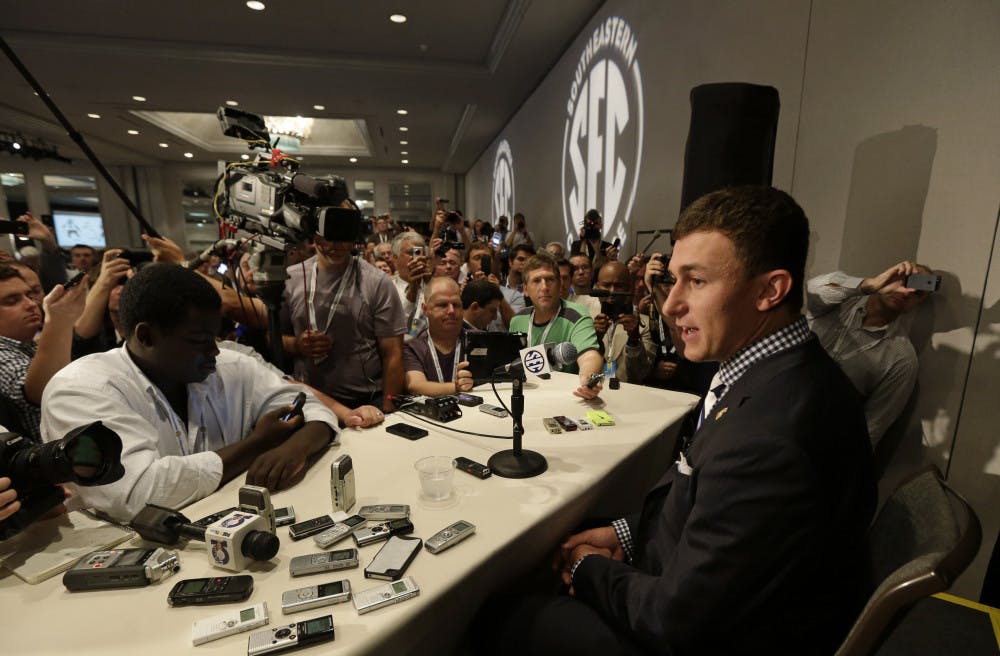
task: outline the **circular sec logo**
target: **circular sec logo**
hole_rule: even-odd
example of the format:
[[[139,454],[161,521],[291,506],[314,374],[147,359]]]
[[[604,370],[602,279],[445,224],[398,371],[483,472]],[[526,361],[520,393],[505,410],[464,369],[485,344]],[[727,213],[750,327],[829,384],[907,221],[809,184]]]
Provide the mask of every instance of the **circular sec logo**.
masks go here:
[[[525,368],[529,373],[536,374],[544,370],[546,362],[542,353],[537,350],[531,350],[525,355],[524,362]]]
[[[515,212],[514,205],[514,187],[513,164],[511,149],[508,141],[504,139],[498,144],[494,162],[492,182],[493,182],[492,196],[493,210],[493,218],[494,224],[500,216],[512,217]]]
[[[604,218],[604,238],[611,242],[616,236],[624,243],[634,201],[642,154],[643,130],[643,100],[640,68],[636,56],[637,40],[629,24],[621,18],[612,16],[597,26],[583,47],[570,85],[562,153],[562,203],[566,231],[576,239],[585,214],[589,209],[596,208]]]

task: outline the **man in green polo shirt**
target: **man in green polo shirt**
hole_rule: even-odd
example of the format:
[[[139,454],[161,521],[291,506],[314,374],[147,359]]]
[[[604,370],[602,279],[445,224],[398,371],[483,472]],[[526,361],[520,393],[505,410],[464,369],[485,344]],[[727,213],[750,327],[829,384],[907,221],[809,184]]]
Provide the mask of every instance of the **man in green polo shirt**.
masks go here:
[[[602,359],[598,350],[598,343],[592,318],[584,307],[562,299],[560,293],[560,274],[555,260],[546,253],[540,253],[529,258],[522,268],[525,295],[532,300],[533,306],[524,309],[511,319],[509,331],[529,334],[529,344],[533,346],[548,343],[572,342],[578,350],[577,364],[564,367],[563,371],[570,373],[579,372],[580,386],[573,394],[584,399],[595,398],[601,391],[602,383],[588,388],[587,383],[591,375],[600,371],[602,367]]]

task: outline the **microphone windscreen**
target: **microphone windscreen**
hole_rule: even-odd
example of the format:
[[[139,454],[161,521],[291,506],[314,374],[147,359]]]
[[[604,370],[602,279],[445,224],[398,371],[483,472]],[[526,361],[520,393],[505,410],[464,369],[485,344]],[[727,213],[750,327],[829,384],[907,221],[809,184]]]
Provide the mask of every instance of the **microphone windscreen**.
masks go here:
[[[554,366],[563,366],[575,362],[578,354],[578,350],[572,342],[563,342],[554,345],[550,351],[550,364]]]

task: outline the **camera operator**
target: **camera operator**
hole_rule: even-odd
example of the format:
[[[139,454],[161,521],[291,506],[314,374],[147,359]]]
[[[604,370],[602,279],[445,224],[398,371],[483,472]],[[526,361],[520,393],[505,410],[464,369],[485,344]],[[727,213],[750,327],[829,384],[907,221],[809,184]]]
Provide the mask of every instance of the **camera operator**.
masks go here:
[[[526,306],[523,294],[517,291],[501,285],[499,278],[494,272],[498,270],[492,249],[488,243],[479,241],[472,243],[466,264],[467,276],[466,284],[476,281],[484,282],[496,286],[501,299],[494,317],[488,322],[489,330],[506,331],[511,318]],[[468,305],[463,304],[467,310]]]
[[[372,404],[385,410],[393,406],[384,396],[402,393],[404,384],[402,349],[406,326],[403,308],[393,282],[380,271],[359,257],[352,256],[353,241],[330,241],[317,234],[314,239],[316,255],[300,264],[288,268],[282,315],[285,352],[295,357],[295,377],[350,407]]]
[[[519,212],[514,215],[513,220],[514,229],[505,236],[504,243],[509,249],[519,245],[525,244],[534,248],[534,238],[528,231],[526,225],[526,220],[523,214]]]
[[[605,375],[609,378],[616,377],[623,382],[640,383],[646,376],[655,357],[656,351],[651,337],[648,318],[637,314],[632,303],[633,279],[626,266],[617,262],[609,262],[600,269],[595,289],[615,294],[601,300],[601,311],[594,319],[595,332],[602,345]]]
[[[459,248],[464,251],[468,251],[471,241],[468,231],[464,224],[462,216],[458,211],[446,211],[443,208],[436,210],[432,224],[431,243],[436,239],[441,239],[446,248]],[[445,202],[439,199],[439,203]]]
[[[133,271],[129,260],[121,257],[122,249],[110,248],[104,252],[99,272],[87,294],[84,310],[73,326],[73,359],[113,348],[121,343],[122,337],[117,319],[120,295],[123,282]]]
[[[595,270],[599,270],[606,261],[617,260],[619,248],[613,244],[602,240],[603,218],[596,209],[587,210],[580,232],[580,239],[573,242],[570,251],[571,255],[582,254],[587,256]]]
[[[126,341],[122,348],[81,358],[57,373],[44,392],[42,433],[46,441],[58,440],[76,428],[98,418],[121,438],[124,476],[116,482],[96,487],[76,487],[81,506],[95,508],[118,520],[128,520],[148,503],[177,508],[209,495],[221,485],[247,470],[247,483],[279,491],[300,481],[309,467],[311,456],[327,446],[336,435],[336,418],[309,393],[301,416],[283,419],[300,387],[286,382],[249,357],[229,350],[219,350],[215,338],[221,323],[221,299],[204,278],[182,266],[154,264],[139,270],[122,291],[120,314]]]
[[[426,327],[426,319],[422,313],[423,291],[424,283],[432,277],[433,271],[429,266],[426,241],[418,232],[408,231],[396,236],[393,241],[392,250],[396,265],[397,277],[395,281],[396,290],[401,301],[407,330],[407,339],[411,338]]]
[[[0,393],[13,416],[9,418],[13,429],[37,443],[41,441],[40,423],[40,407],[44,391],[53,375],[70,362],[73,324],[84,309],[87,277],[75,288],[66,291],[60,284],[45,297],[41,306],[31,298],[31,289],[16,267],[0,263]],[[46,320],[36,345],[35,336],[43,322],[43,307]]]
[[[451,277],[435,277],[428,283],[424,311],[428,319],[428,328],[406,343],[404,355],[406,374],[406,389],[408,393],[439,396],[471,391],[474,383],[467,361],[461,361],[461,334],[463,330],[463,308],[458,285]]]
[[[62,284],[68,280],[66,266],[52,230],[30,212],[26,212],[17,218],[17,220],[28,224],[28,232],[26,236],[41,245],[41,251],[39,262],[39,266],[36,272],[41,281],[42,289],[46,293],[52,290],[56,284]]]

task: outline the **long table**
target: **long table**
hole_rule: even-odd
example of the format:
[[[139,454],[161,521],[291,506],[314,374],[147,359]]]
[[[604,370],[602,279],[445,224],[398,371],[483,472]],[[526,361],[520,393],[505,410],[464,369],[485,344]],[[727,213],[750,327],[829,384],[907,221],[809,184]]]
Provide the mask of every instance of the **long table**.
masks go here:
[[[598,405],[571,396],[578,377],[554,373],[551,380],[534,380],[525,385],[524,447],[541,453],[548,459],[548,471],[531,479],[505,479],[495,475],[485,480],[455,472],[456,501],[436,505],[421,501],[414,462],[425,455],[464,456],[484,464],[494,452],[509,448],[512,441],[454,433],[451,428],[502,436],[511,435],[511,422],[464,407],[464,416],[442,427],[395,412],[379,428],[342,430],[340,444],[327,451],[298,486],[271,496],[275,507],[293,505],[299,521],[331,512],[329,465],[341,453],[351,454],[356,474],[357,508],[370,503],[410,503],[414,535],[424,539],[461,518],[477,526],[476,535],[437,556],[422,549],[407,571],[421,587],[417,598],[359,616],[350,602],[282,616],[280,597],[285,590],[347,578],[355,592],[383,583],[364,578],[363,571],[382,544],[361,548],[358,569],[291,578],[287,566],[293,557],[319,551],[311,538],[292,542],[285,527],[277,530],[282,543],[275,559],[251,567],[256,589],[244,606],[266,600],[273,625],[333,614],[337,639],[311,651],[315,653],[358,654],[377,653],[409,654],[447,653],[481,602],[493,591],[547,557],[562,538],[587,516],[615,517],[636,506],[646,488],[665,471],[680,418],[698,401],[694,396],[623,384],[620,390],[605,390]],[[58,576],[37,585],[27,585],[6,571],[0,575],[0,654],[145,655],[191,653],[245,655],[248,634],[233,635],[195,648],[190,643],[191,622],[238,607],[231,605],[170,608],[165,597],[175,581],[232,574],[210,566],[203,543],[192,541],[179,548],[182,568],[176,575],[144,588],[69,593]],[[542,418],[560,414],[579,419],[598,406],[616,418],[616,426],[552,435],[543,430]],[[182,512],[193,520],[236,504],[242,475]],[[413,442],[387,433],[383,427],[400,421],[427,429],[430,435]],[[475,391],[489,403],[497,403],[488,387]],[[510,384],[499,388],[509,405]],[[148,544],[137,538],[121,547]],[[350,539],[331,548],[355,546]]]

